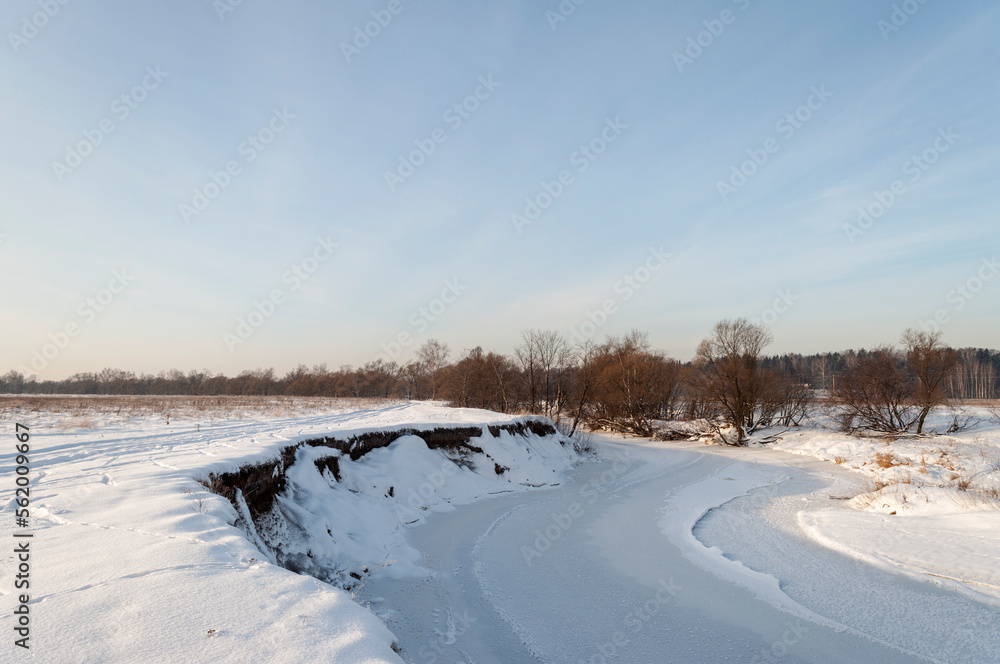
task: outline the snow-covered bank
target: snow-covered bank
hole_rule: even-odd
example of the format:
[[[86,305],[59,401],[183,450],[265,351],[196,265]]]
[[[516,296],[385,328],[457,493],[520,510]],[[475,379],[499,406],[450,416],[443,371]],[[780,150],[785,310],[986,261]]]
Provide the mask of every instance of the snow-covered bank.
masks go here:
[[[421,554],[406,541],[406,529],[423,521],[425,511],[448,511],[482,497],[559,483],[562,473],[581,458],[572,445],[546,421],[532,418],[483,426],[390,427],[305,440],[282,448],[275,459],[244,466],[237,471],[209,476],[209,486],[232,501],[240,526],[274,563],[348,589],[358,585],[374,569],[395,578],[425,574],[419,563]]]
[[[916,515],[888,516],[838,510],[801,512],[798,518],[804,531],[826,546],[895,572],[905,572],[977,597],[982,600],[1000,604],[1000,512],[982,512],[929,516]]]
[[[804,531],[819,543],[866,562],[927,581],[951,587],[988,601],[1000,601],[1000,423],[985,409],[968,409],[961,414],[945,408],[929,421],[929,426],[943,432],[957,418],[969,417],[974,424],[967,430],[943,435],[901,437],[897,439],[859,437],[817,427],[788,431],[774,449],[817,458],[856,472],[864,481],[864,489],[854,496],[846,495],[841,507],[799,513],[798,520]]]
[[[731,559],[719,548],[706,546],[693,534],[697,524],[711,511],[738,497],[745,496],[755,489],[787,480],[787,476],[778,469],[751,463],[729,460],[721,468],[710,476],[671,492],[667,495],[658,525],[663,532],[686,558],[720,578],[748,589],[759,598],[788,613],[815,623],[837,628],[841,626],[816,614],[790,599],[781,589],[779,578],[746,567],[741,561]]]
[[[960,414],[950,409],[943,409],[928,419],[929,428],[945,431],[956,418],[971,418],[967,430],[939,435],[885,437],[865,437],[850,435],[832,429],[829,422],[819,418],[817,425],[794,429],[783,434],[775,449],[797,454],[812,456],[861,472],[870,478],[868,498],[856,500],[852,506],[865,511],[926,513],[930,510],[938,513],[1000,509],[1000,422],[986,409],[967,409]]]
[[[247,423],[159,420],[153,425],[103,418],[96,429],[81,429],[44,412],[18,421],[30,427],[32,574],[30,581],[31,652],[46,662],[92,662],[400,662],[391,647],[394,638],[384,624],[343,590],[272,564],[236,525],[240,515],[228,500],[207,490],[200,480],[281,458],[281,451],[302,441],[330,435],[344,440],[365,431],[500,426],[511,422],[509,415],[415,404]],[[315,514],[327,519],[339,547],[325,551],[360,557],[377,548],[380,560],[392,553],[409,562],[383,481],[391,476],[395,494],[405,501],[411,489],[429,496],[415,511],[451,509],[450,504],[498,490],[525,490],[527,483],[557,482],[573,451],[555,441],[543,442],[486,431],[476,443],[496,461],[470,458],[477,471],[459,466],[440,487],[434,474],[454,464],[443,451],[429,449],[423,441],[407,436],[356,461],[341,461],[342,482],[332,487],[309,456],[321,448],[300,448],[301,462],[291,466],[288,487],[296,487],[302,500],[283,503],[288,510],[299,510],[320,492],[329,492],[342,509]],[[11,606],[17,560],[9,554],[0,559],[0,597]],[[351,520],[357,505],[387,518],[381,530],[359,530]],[[14,481],[0,485],[0,500],[10,511],[0,534],[11,541]],[[0,477],[13,478],[13,456],[3,456]],[[0,629],[12,634],[13,615],[3,612]],[[323,525],[303,513],[300,524]],[[13,441],[14,421],[8,421],[7,433]],[[498,475],[494,463],[512,468]]]

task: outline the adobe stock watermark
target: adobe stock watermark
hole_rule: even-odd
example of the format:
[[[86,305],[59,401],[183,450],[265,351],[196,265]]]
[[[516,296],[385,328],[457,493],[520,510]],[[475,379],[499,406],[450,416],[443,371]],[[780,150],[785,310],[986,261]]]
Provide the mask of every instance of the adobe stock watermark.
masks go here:
[[[536,531],[536,538],[531,546],[521,545],[521,553],[527,566],[531,568],[533,559],[541,556],[570,529],[573,524],[583,517],[585,513],[582,505],[578,502],[572,502],[566,510],[558,513],[551,513],[550,522],[542,529]]]
[[[350,42],[342,40],[339,45],[347,63],[351,63],[353,58],[358,55],[371,44],[373,39],[377,38],[390,25],[394,18],[405,10],[405,6],[401,0],[389,0],[385,8],[371,11],[372,20],[354,27],[353,38]]]
[[[394,193],[409,178],[436,152],[437,148],[448,140],[449,132],[443,128],[437,127],[431,131],[427,137],[414,140],[415,149],[404,155],[398,155],[398,164],[395,171],[386,170],[384,175],[389,191]],[[484,77],[480,75],[476,89],[461,101],[450,106],[442,115],[442,119],[453,133],[463,126],[481,106],[502,84],[493,80],[493,74]]]
[[[657,590],[654,596],[643,603],[634,605],[630,611],[626,614],[622,622],[622,628],[616,630],[608,641],[597,645],[593,654],[585,660],[576,660],[588,664],[608,664],[619,659],[630,644],[630,637],[634,638],[643,631],[652,619],[658,615],[676,596],[681,587],[676,585],[672,577],[667,580],[659,579],[657,586]]]
[[[731,25],[736,21],[738,14],[727,8],[721,12],[717,18],[706,20],[701,23],[705,29],[688,37],[686,48],[682,51],[675,51],[672,57],[679,72],[683,73],[685,67],[693,64],[707,49],[711,47],[724,32],[727,26]],[[751,6],[751,0],[731,0],[741,12],[746,11]]]
[[[414,332],[401,331],[397,334],[394,340],[387,343],[382,343],[381,347],[384,352],[381,358],[386,362],[390,362],[396,359],[403,351],[414,343],[416,336],[425,332],[432,324],[443,316],[446,312],[469,287],[462,284],[455,278],[446,280],[439,296],[431,300],[425,305],[420,307],[409,316],[408,323]]]
[[[287,107],[273,109],[271,118],[257,131],[249,135],[237,146],[236,152],[244,160],[230,159],[221,170],[210,172],[209,180],[193,188],[191,201],[178,204],[178,209],[181,217],[185,223],[190,223],[191,219],[198,216],[208,208],[212,201],[219,197],[223,191],[231,185],[235,178],[243,173],[244,166],[253,162],[272,144],[276,137],[288,127],[295,116],[287,111]]]
[[[447,655],[447,648],[456,644],[459,638],[468,632],[471,627],[476,621],[475,617],[470,616],[467,610],[457,617],[451,610],[447,610],[444,629],[434,628],[435,637],[429,637],[428,642],[419,648],[417,653],[423,663],[428,664],[434,664],[439,658]]]
[[[561,0],[556,8],[556,12],[550,9],[545,12],[545,17],[551,28],[555,32],[560,24],[565,22],[576,12],[577,8],[586,3],[587,0]]]
[[[134,276],[128,273],[127,268],[112,271],[112,275],[106,286],[79,303],[75,311],[78,318],[68,322],[60,329],[47,335],[48,341],[38,348],[32,349],[30,367],[21,364],[19,371],[26,375],[36,372],[42,372],[64,351],[69,347],[71,340],[75,338],[116,300],[134,281]]]
[[[787,620],[784,624],[785,629],[780,638],[774,640],[768,648],[763,648],[757,652],[751,662],[755,664],[777,664],[790,654],[790,648],[803,640],[809,630],[800,620],[796,620],[794,624]]]
[[[460,467],[457,463],[450,459],[445,459],[441,464],[440,468],[426,474],[423,482],[415,489],[411,488],[405,504],[400,502],[401,496],[397,500],[393,508],[395,516],[401,524],[406,525],[414,523],[420,519],[425,506],[429,504],[430,499],[438,494],[439,490],[445,486],[450,478],[458,474]]]
[[[760,315],[751,319],[751,323],[758,325],[762,324],[768,326],[773,325],[784,314],[788,312],[801,297],[793,294],[791,288],[789,287],[782,290],[780,289],[775,292],[777,296],[774,300],[771,306],[763,310]]]
[[[748,182],[750,178],[757,174],[780,149],[782,140],[788,141],[820,110],[833,95],[822,85],[810,87],[810,93],[805,102],[791,112],[787,113],[775,123],[775,132],[780,136],[767,138],[760,147],[747,149],[748,158],[737,166],[733,164],[728,180],[717,180],[716,187],[724,203]]]
[[[227,14],[235,12],[237,8],[241,6],[244,0],[213,0],[213,7],[221,23],[224,22]]]
[[[661,247],[650,247],[645,261],[631,272],[624,275],[613,286],[615,297],[606,298],[598,309],[585,311],[585,320],[571,328],[568,339],[571,344],[581,344],[590,339],[607,323],[610,318],[620,310],[621,305],[631,300],[669,261],[672,256]]]
[[[61,8],[69,4],[72,0],[38,0],[38,6],[40,10],[22,18],[20,29],[16,32],[8,31],[8,39],[14,53],[16,54],[40,33],[61,10]]]
[[[623,454],[617,452],[608,459],[613,461],[612,466],[601,474],[599,478],[591,482],[581,490],[580,494],[585,500],[585,504],[578,501],[572,502],[564,511],[550,514],[550,519],[543,528],[535,531],[536,536],[531,545],[522,545],[520,551],[527,567],[532,567],[534,559],[540,557],[568,532],[585,514],[585,505],[591,505],[596,503],[600,495],[606,494],[610,485],[625,475],[631,468],[631,459]]]
[[[953,313],[961,311],[990,283],[1000,274],[1000,263],[995,255],[989,258],[983,258],[980,265],[973,275],[968,278],[963,282],[958,284],[947,293],[946,302],[952,306],[937,308],[932,318],[920,322],[920,326],[925,332],[933,334],[942,330],[944,326],[951,322]]]
[[[295,263],[282,273],[281,281],[287,288],[274,288],[263,299],[253,301],[251,310],[245,315],[238,318],[233,332],[226,332],[222,334],[223,341],[231,355],[239,347],[246,343],[265,322],[274,316],[277,309],[287,301],[288,294],[296,291],[318,271],[321,265],[333,257],[340,248],[340,244],[333,242],[328,234],[326,238],[318,237],[310,254]]]
[[[960,136],[950,128],[938,129],[938,134],[928,147],[918,154],[914,154],[902,164],[902,174],[908,176],[908,181],[901,178],[892,181],[887,189],[874,192],[871,202],[858,208],[858,217],[855,223],[845,223],[843,228],[848,240],[852,244],[872,228],[877,220],[884,216],[909,189],[907,182],[911,185],[916,184],[933,165],[937,163],[942,155],[946,153],[953,147]]]
[[[84,160],[91,155],[118,126],[115,120],[123,123],[148,97],[149,93],[158,88],[169,75],[158,66],[146,66],[145,74],[139,84],[115,98],[110,105],[111,116],[102,118],[93,129],[85,130],[82,139],[72,145],[67,145],[64,161],[52,161],[53,173],[59,183],[83,164]]]
[[[889,41],[890,37],[893,33],[897,32],[926,4],[928,0],[904,0],[901,4],[892,4],[892,11],[888,20],[882,19],[878,20],[876,26],[880,31],[884,41]]]
[[[574,169],[561,170],[554,180],[541,182],[541,191],[534,196],[525,198],[525,206],[522,212],[511,214],[511,221],[517,233],[521,234],[525,226],[529,226],[539,219],[542,215],[575,181],[574,170],[578,174],[582,174],[602,155],[608,150],[609,146],[617,141],[628,127],[617,115],[614,119],[605,119],[605,125],[598,135],[585,144],[581,144],[569,157],[570,164]]]

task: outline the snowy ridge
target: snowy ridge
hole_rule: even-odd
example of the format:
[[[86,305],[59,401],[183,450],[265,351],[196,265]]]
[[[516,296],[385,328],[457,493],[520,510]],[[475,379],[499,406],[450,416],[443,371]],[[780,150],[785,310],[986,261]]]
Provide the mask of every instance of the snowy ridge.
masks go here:
[[[336,432],[337,437],[305,438],[282,448],[277,457],[208,478],[211,489],[231,500],[241,517],[239,524],[251,541],[280,566],[350,589],[375,570],[391,577],[419,576],[427,573],[420,565],[421,554],[406,542],[405,529],[420,522],[427,511],[446,511],[486,495],[548,485],[579,459],[575,451],[546,419],[522,418],[484,426],[450,425],[412,425]]]
[[[795,617],[843,633],[850,633],[922,660],[936,662],[941,661],[869,634],[822,615],[804,606],[785,593],[778,578],[770,574],[760,572],[729,556],[716,546],[707,546],[694,534],[699,522],[712,511],[723,506],[737,498],[751,495],[755,489],[788,481],[788,476],[763,470],[754,462],[731,461],[707,478],[682,486],[667,495],[668,500],[661,512],[660,528],[681,550],[685,557],[717,577],[748,589],[758,598]],[[804,512],[799,512],[800,524],[808,533],[809,518],[803,520]],[[849,552],[848,548],[829,542],[830,546]],[[893,571],[900,571],[882,561],[882,566]]]
[[[968,513],[951,515],[879,516],[856,512],[826,510],[798,513],[798,521],[803,530],[818,542],[832,549],[884,569],[941,585],[985,603],[1000,607],[1000,535],[1000,514],[993,512]]]
[[[772,483],[784,481],[787,477],[764,474],[752,464],[729,462],[710,477],[679,488],[667,496],[668,500],[661,512],[660,528],[682,551],[688,559],[721,578],[749,589],[759,598],[796,617],[843,632],[847,627],[813,612],[792,599],[781,590],[779,580],[772,575],[759,572],[747,567],[740,561],[727,558],[719,548],[705,546],[693,533],[699,521],[712,510],[738,497],[748,495],[753,489]]]

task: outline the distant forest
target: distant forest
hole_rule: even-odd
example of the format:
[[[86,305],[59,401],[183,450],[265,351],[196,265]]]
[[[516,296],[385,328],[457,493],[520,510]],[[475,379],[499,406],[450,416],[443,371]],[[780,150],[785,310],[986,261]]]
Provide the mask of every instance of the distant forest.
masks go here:
[[[331,371],[324,363],[310,368],[303,365],[281,376],[272,369],[253,369],[231,376],[204,371],[183,372],[175,369],[150,375],[109,368],[93,373],[77,373],[63,380],[38,380],[15,371],[0,376],[0,393],[14,394],[133,395],[235,395],[405,398],[410,399],[443,399],[461,405],[508,411],[527,408],[541,400],[570,399],[581,376],[597,354],[625,341],[651,353],[641,332],[591,348],[571,348],[556,334],[530,331],[513,355],[504,355],[473,348],[451,362],[448,347],[432,339],[419,349],[414,360],[404,365],[380,359],[355,367],[345,365]],[[832,391],[851,364],[875,351],[847,351],[810,355],[790,354],[761,357],[761,365],[815,391]],[[1000,399],[1000,350],[967,348],[957,350],[958,361],[944,384],[948,397],[960,399]],[[679,377],[677,389],[683,394],[683,375],[693,363],[679,363],[656,354],[679,371],[669,371],[671,383]]]

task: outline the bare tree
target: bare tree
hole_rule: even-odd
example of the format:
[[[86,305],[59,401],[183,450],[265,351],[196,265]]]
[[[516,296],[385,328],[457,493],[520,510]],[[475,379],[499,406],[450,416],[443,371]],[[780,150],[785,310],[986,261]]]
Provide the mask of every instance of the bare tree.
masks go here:
[[[491,352],[484,358],[490,371],[494,397],[498,409],[502,412],[513,412],[516,407],[516,382],[518,375],[517,367],[511,358],[505,355]]]
[[[957,352],[941,343],[941,332],[930,333],[909,329],[902,335],[902,343],[906,351],[907,365],[917,382],[913,398],[920,411],[917,421],[917,434],[922,433],[926,418],[933,408],[944,403],[946,396],[944,387],[946,381],[958,363]]]
[[[966,399],[997,399],[998,365],[991,360],[989,351],[967,348],[957,351],[959,360],[957,366],[948,380],[948,392],[953,398]]]
[[[913,406],[914,381],[906,370],[904,357],[892,347],[884,346],[867,353],[859,354],[851,361],[836,387],[835,397],[842,409],[841,415],[843,429],[853,431],[863,429],[891,433],[901,433],[910,429],[920,416],[920,410]]]
[[[798,426],[807,414],[810,401],[810,396],[808,386],[793,376],[773,370],[766,370],[764,376],[763,390],[761,398],[761,414],[758,420],[761,426],[773,425],[785,427]]]
[[[508,357],[492,352],[486,353],[480,346],[469,350],[458,362],[444,369],[441,387],[442,395],[454,405],[465,407],[472,407],[510,412],[513,408],[512,389],[517,369],[513,362]]]
[[[634,331],[621,338],[612,337],[595,352],[588,371],[596,371],[598,375],[591,379],[595,388],[594,401],[589,420],[597,427],[642,436],[651,436],[654,431],[653,420],[670,419],[674,416],[679,391],[681,370],[679,363],[666,357],[662,352],[651,350],[646,333]]]
[[[827,376],[830,370],[830,358],[829,354],[824,354],[813,357],[812,364],[812,371],[814,375],[819,377],[819,381],[820,389],[825,390],[827,389]]]
[[[585,414],[588,410],[596,394],[600,389],[602,377],[601,368],[596,360],[600,353],[600,349],[592,341],[585,341],[572,352],[572,360],[575,364],[572,383],[573,419],[569,435],[573,436]]]
[[[725,443],[742,446],[749,435],[759,427],[770,424],[770,409],[765,406],[766,376],[761,364],[763,350],[772,340],[772,336],[765,326],[751,323],[742,318],[735,320],[724,320],[716,325],[712,335],[702,341],[698,348],[693,366],[695,389],[698,398],[707,401],[731,432],[720,425],[716,425],[716,432]]]
[[[537,345],[534,341],[534,330],[522,331],[522,343],[515,348],[515,358],[521,370],[525,388],[526,404],[529,411],[538,412],[539,399],[538,392],[538,375],[540,371],[540,362]]]
[[[400,385],[404,397],[408,399],[422,399],[426,394],[425,387],[429,383],[426,371],[423,365],[419,362],[415,361],[411,361],[400,368],[399,373]]]
[[[570,362],[570,348],[564,337],[558,331],[530,329],[522,332],[522,343],[515,348],[515,357],[521,369],[525,384],[528,408],[531,412],[540,413],[550,417],[558,417],[558,411],[565,394],[565,385],[561,379],[560,369]]]
[[[419,364],[423,369],[429,384],[430,398],[435,399],[437,395],[437,389],[441,370],[446,366],[450,350],[448,346],[436,339],[431,338],[423,343],[416,352],[416,357]]]

